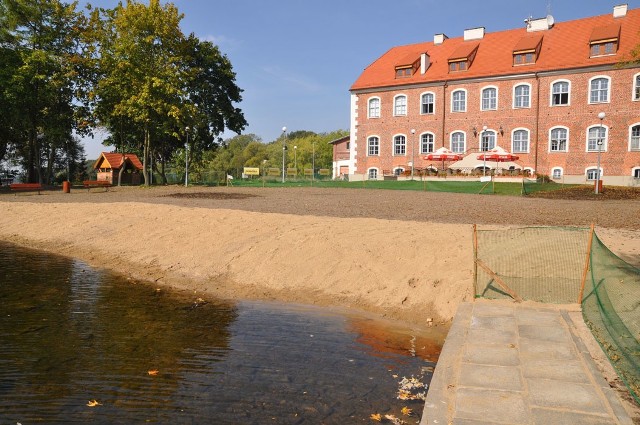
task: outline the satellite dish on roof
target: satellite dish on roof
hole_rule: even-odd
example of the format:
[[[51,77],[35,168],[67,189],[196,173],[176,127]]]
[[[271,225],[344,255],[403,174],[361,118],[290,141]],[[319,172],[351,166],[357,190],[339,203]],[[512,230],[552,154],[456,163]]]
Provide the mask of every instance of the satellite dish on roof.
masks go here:
[[[554,25],[555,21],[555,20],[552,15],[548,14],[546,18],[549,29],[550,28]]]

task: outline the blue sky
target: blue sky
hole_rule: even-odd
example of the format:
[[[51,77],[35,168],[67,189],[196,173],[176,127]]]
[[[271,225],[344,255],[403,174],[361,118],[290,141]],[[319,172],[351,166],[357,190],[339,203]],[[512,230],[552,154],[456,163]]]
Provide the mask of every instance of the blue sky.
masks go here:
[[[244,133],[254,133],[267,142],[277,139],[284,125],[290,130],[306,130],[324,132],[349,128],[349,89],[363,69],[393,46],[431,41],[435,33],[444,33],[450,37],[460,37],[465,29],[483,26],[490,32],[521,27],[527,17],[541,18],[551,13],[558,22],[611,13],[614,5],[621,4],[624,0],[394,0],[225,0],[174,0],[173,2],[183,14],[182,31],[216,43],[229,58],[237,75],[236,83],[244,90],[241,107],[249,124]],[[86,142],[87,159],[95,158],[105,148],[99,144],[99,133],[95,140]],[[113,7],[119,2],[114,0],[89,0],[94,6]],[[631,10],[640,7],[640,0],[627,1]]]

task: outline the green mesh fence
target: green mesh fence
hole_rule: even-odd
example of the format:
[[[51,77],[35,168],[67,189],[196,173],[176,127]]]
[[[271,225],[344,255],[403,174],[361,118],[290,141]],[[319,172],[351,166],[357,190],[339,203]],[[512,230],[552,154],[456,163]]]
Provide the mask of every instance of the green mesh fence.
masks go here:
[[[594,235],[590,259],[590,277],[587,281],[582,303],[583,317],[620,377],[629,389],[636,401],[640,401],[640,270],[625,262],[610,251],[598,238]]]
[[[514,298],[513,294],[522,299],[548,303],[577,303],[579,296],[587,253],[590,228],[554,227],[526,227],[520,228],[493,230],[477,230],[476,239],[475,296],[495,299],[506,298]]]

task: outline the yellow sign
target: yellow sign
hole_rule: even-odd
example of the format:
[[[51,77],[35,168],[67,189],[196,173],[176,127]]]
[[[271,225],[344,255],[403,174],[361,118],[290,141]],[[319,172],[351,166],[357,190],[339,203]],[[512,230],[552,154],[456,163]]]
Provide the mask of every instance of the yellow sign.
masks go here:
[[[331,170],[327,169],[319,169],[319,175],[324,176],[332,175],[331,174]]]
[[[297,175],[297,169],[295,168],[287,168],[287,172],[286,170],[287,176],[293,176]]]
[[[313,170],[311,169],[304,169],[304,175],[307,176],[311,176],[313,174]]]
[[[260,175],[260,169],[257,167],[244,167],[244,169],[243,174],[248,175],[256,176]]]
[[[267,172],[267,175],[272,176],[279,176],[280,174],[280,169],[278,168],[269,168]]]

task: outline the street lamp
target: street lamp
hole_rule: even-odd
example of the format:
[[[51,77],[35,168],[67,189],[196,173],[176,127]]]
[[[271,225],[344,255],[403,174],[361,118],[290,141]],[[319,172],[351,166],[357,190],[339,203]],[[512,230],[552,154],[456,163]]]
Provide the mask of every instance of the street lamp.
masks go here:
[[[294,167],[296,170],[296,175],[297,173],[297,145],[294,145]]]
[[[283,136],[282,159],[282,183],[286,182],[285,181],[285,165],[286,145],[286,131],[287,129],[285,125],[284,127],[282,127]]]
[[[185,187],[188,187],[188,153],[189,133],[190,129],[188,126],[185,128],[186,132],[185,153]]]
[[[488,147],[488,140],[487,143],[486,150],[484,145],[485,141],[485,133],[488,127],[485,124],[482,129],[481,138],[481,150],[485,152],[489,150]],[[483,157],[483,176],[486,176],[486,152]]]
[[[414,136],[416,132],[415,128],[410,130],[412,136],[411,139],[412,160],[411,163],[411,178],[412,182],[414,178],[414,164],[415,160],[414,149]]]
[[[599,189],[601,177],[601,172],[600,168],[601,160],[601,153],[603,142],[602,137],[603,125],[603,121],[606,116],[605,112],[601,112],[597,115],[600,120],[600,125],[597,142],[598,151],[597,164],[597,169],[595,189],[595,194],[599,194]]]

